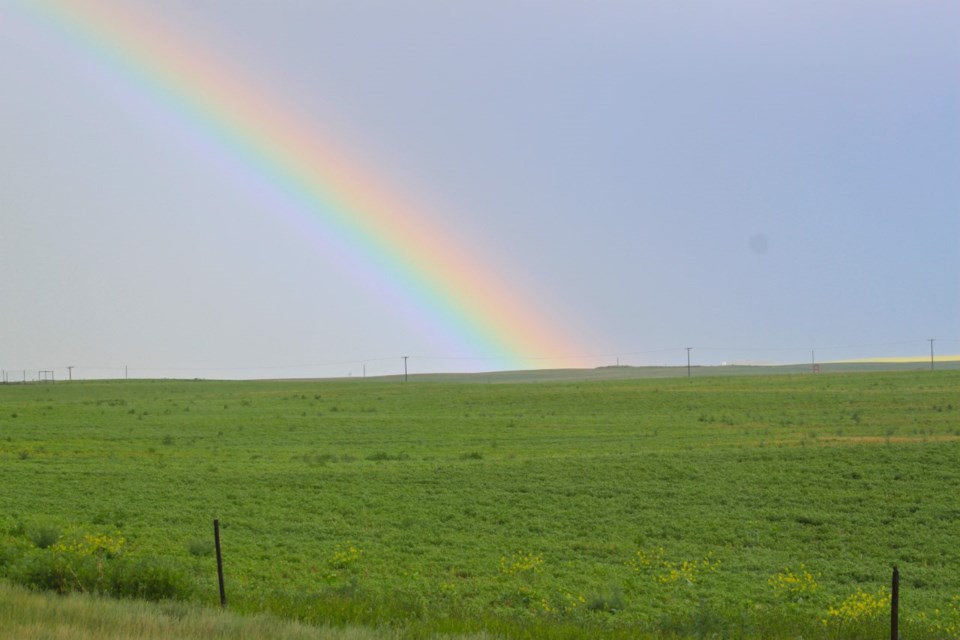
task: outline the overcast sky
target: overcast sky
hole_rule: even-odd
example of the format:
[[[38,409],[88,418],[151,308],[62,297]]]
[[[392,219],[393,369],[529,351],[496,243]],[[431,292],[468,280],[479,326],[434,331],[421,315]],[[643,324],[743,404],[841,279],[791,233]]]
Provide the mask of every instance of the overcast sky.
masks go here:
[[[139,0],[144,14],[243,72],[242,83],[295,108],[380,180],[425,205],[423,215],[466,238],[474,257],[519,290],[576,346],[541,365],[682,364],[692,346],[694,362],[808,362],[813,349],[821,360],[928,354],[932,337],[938,353],[960,353],[960,4],[952,0],[621,1]],[[452,352],[423,325],[362,285],[329,252],[209,160],[218,142],[102,55],[27,8],[31,0],[0,0],[0,367],[16,376],[74,365],[74,377],[159,376],[212,377],[375,375],[398,373],[407,354],[411,372],[496,369],[483,353]]]

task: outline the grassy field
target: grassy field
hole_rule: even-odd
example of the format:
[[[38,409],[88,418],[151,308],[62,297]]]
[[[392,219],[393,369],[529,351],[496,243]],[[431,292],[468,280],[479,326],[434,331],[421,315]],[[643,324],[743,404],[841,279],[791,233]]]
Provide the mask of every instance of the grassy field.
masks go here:
[[[408,637],[473,634],[511,637],[672,636],[854,638],[884,633],[891,566],[900,566],[903,636],[937,638],[960,636],[960,503],[960,371],[948,370],[841,374],[513,381],[374,380],[238,382],[128,381],[0,386],[1,575],[11,582],[64,591],[96,591],[123,596],[177,597],[212,606],[218,602],[211,520],[221,521],[228,600],[232,610],[333,625],[363,625]]]

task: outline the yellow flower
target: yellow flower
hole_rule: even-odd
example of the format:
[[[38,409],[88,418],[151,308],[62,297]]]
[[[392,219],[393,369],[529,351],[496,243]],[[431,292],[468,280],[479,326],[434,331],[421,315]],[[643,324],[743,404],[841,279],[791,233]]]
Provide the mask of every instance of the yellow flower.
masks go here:
[[[329,561],[330,567],[343,569],[355,564],[359,559],[363,551],[351,543],[347,543],[340,545],[336,548]]]
[[[85,534],[80,538],[68,542],[64,540],[51,547],[54,551],[74,553],[82,555],[113,557],[120,555],[126,543],[125,539],[120,535],[112,536],[108,534]]]
[[[650,574],[660,584],[669,584],[681,582],[691,585],[697,582],[703,573],[717,571],[721,562],[712,560],[712,553],[698,561],[685,560],[679,563],[671,561],[665,559],[665,553],[662,547],[649,552],[638,550],[633,559],[627,563],[635,572]]]
[[[539,572],[544,561],[542,554],[525,553],[521,551],[516,551],[509,560],[506,556],[501,556],[499,565],[501,573],[508,575],[535,573]]]
[[[823,620],[825,625],[831,622],[842,623],[854,622],[876,618],[887,613],[890,609],[891,595],[883,588],[879,589],[875,595],[858,588],[855,593],[850,595],[836,607],[830,606],[827,611],[827,618]]]
[[[768,583],[773,589],[777,596],[793,600],[799,600],[811,595],[818,590],[818,584],[813,576],[802,563],[796,572],[789,568],[785,568],[768,579]]]

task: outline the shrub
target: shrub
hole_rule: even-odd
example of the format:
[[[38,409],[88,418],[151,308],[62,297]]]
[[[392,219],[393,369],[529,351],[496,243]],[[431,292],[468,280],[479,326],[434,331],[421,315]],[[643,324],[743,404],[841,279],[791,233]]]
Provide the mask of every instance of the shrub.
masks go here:
[[[22,556],[10,569],[9,578],[16,583],[32,589],[44,591],[51,591],[62,594],[71,590],[70,573],[69,568],[63,557],[58,554],[33,551]]]
[[[41,525],[29,531],[29,538],[37,548],[45,549],[54,545],[59,541],[61,534],[60,528],[50,525]]]

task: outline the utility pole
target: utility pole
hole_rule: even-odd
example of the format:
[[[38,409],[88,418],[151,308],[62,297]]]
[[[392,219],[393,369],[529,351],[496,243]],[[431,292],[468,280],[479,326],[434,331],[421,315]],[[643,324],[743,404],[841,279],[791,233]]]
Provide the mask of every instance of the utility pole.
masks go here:
[[[408,380],[408,375],[407,364],[408,356],[403,356],[404,364],[404,381],[407,382]]]
[[[687,355],[687,370],[688,378],[692,377],[691,376],[691,365],[690,354],[692,347],[686,347]]]
[[[934,346],[933,346],[935,339],[927,339],[930,344],[930,368],[932,372],[934,369]]]

